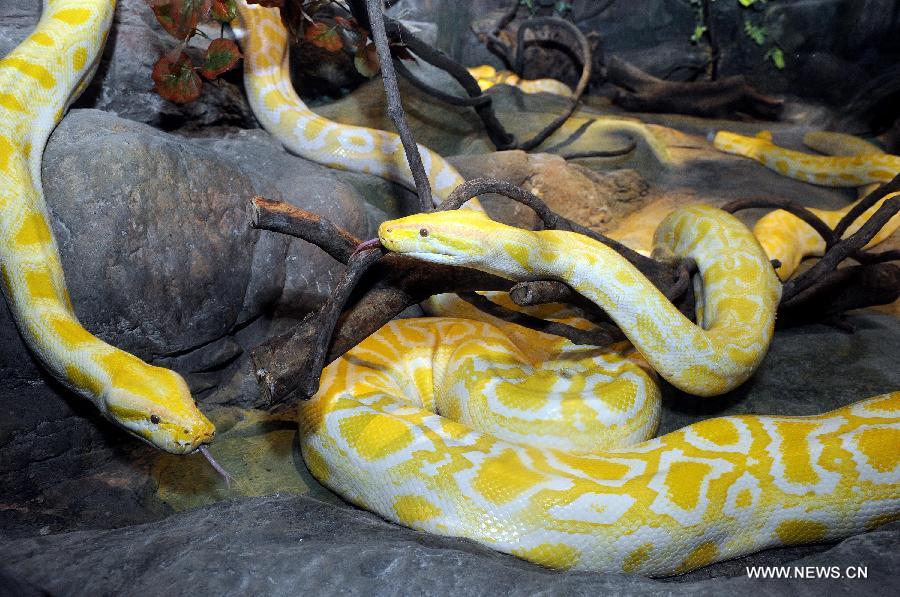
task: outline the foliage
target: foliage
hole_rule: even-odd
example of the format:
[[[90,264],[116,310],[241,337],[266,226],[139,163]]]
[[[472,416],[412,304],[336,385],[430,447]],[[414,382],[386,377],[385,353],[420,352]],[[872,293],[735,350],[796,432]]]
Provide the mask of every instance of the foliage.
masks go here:
[[[293,37],[301,43],[308,43],[327,52],[335,53],[345,50],[352,53],[357,71],[365,77],[373,77],[381,70],[374,44],[369,38],[368,33],[355,19],[336,14],[333,8],[337,3],[333,0],[289,0],[290,4],[285,19]]]
[[[692,43],[699,43],[704,36],[708,34],[708,24],[704,12],[704,0],[688,0],[695,12],[695,28],[690,38]],[[764,24],[757,23],[748,16],[744,20],[744,33],[758,46],[764,46],[768,40],[769,34]],[[774,42],[768,49],[764,55],[764,60],[770,60],[775,67],[780,70],[785,68],[786,64],[784,53]],[[766,5],[770,0],[737,0],[741,7],[745,9],[757,6]],[[714,2],[717,0],[705,0],[709,2]]]
[[[186,103],[196,100],[202,92],[203,82],[198,73],[211,81],[234,67],[242,55],[234,42],[223,37],[212,40],[200,59],[200,66],[195,65],[194,61],[185,51],[189,40],[196,35],[207,36],[197,29],[200,23],[214,21],[226,24],[236,17],[235,0],[147,0],[157,20],[166,31],[178,41],[177,45],[158,60],[154,66],[151,77],[154,82],[154,90],[163,98],[178,103]]]
[[[177,44],[156,62],[153,69],[154,90],[165,99],[178,103],[195,101],[202,94],[203,81],[199,74],[210,80],[214,80],[235,67],[242,56],[236,43],[224,37],[224,26],[232,22],[238,15],[235,0],[145,0],[163,29],[177,40]],[[353,51],[356,69],[366,77],[373,77],[380,69],[374,46],[364,29],[352,19],[326,14],[325,10],[335,0],[290,0],[287,8],[285,0],[246,0],[248,4],[257,4],[264,7],[284,9],[298,17],[291,27],[296,39],[309,43],[328,52],[338,52],[346,48]],[[199,27],[202,23],[221,23],[219,38],[212,39],[207,49],[195,60],[188,52],[188,44],[195,35],[208,37]]]
[[[198,75],[190,58],[181,51],[172,59],[168,54],[159,59],[153,68],[151,77],[155,84],[154,90],[164,98],[177,103],[186,103],[196,100],[200,95],[202,88],[202,81]]]
[[[562,16],[571,11],[573,7],[572,3],[566,0],[556,0],[553,4],[553,11],[554,15]],[[531,15],[534,15],[537,11],[539,7],[535,2],[535,0],[519,0],[519,5],[527,8]]]

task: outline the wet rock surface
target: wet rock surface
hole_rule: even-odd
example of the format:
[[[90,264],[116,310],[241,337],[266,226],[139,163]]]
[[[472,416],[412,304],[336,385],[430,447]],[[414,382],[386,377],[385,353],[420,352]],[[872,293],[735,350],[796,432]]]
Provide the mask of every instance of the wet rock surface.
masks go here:
[[[847,540],[827,551],[794,562],[800,566],[867,566],[868,579],[784,580],[751,581],[744,576],[677,584],[634,576],[553,572],[498,553],[476,544],[407,530],[358,510],[323,503],[302,496],[273,496],[228,501],[178,514],[154,523],[106,531],[86,531],[0,543],[0,553],[9,571],[54,594],[88,595],[129,593],[242,595],[247,594],[295,595],[304,589],[320,594],[378,595],[497,595],[531,595],[538,594],[593,595],[609,591],[650,595],[696,595],[751,590],[760,595],[816,595],[825,589],[831,594],[880,585],[886,595],[900,587],[893,570],[900,561],[900,524]]]

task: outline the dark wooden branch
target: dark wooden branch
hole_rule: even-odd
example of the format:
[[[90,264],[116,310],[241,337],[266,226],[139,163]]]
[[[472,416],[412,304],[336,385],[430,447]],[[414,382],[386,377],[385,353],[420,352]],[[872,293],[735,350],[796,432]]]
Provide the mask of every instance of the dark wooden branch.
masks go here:
[[[892,217],[900,211],[900,196],[895,196],[885,201],[866,223],[861,226],[858,231],[834,244],[817,263],[804,273],[786,282],[784,286],[782,301],[786,303],[790,301],[798,294],[810,288],[828,273],[836,269],[839,263],[862,249]]]
[[[751,198],[735,200],[724,205],[720,208],[730,213],[753,208],[771,208],[782,209],[791,213],[799,218],[809,225],[821,236],[828,246],[833,245],[835,238],[834,233],[828,225],[809,210],[798,203],[787,199],[771,197]]]
[[[900,298],[900,266],[889,263],[875,264],[844,267],[828,273],[808,287],[781,304],[779,308],[777,323],[779,327],[787,327],[824,321],[850,310],[877,305],[889,304]]]
[[[328,350],[314,348],[321,337],[321,312],[314,313],[286,333],[255,348],[250,356],[262,388],[257,408],[270,408],[294,398],[309,398],[299,389],[317,355],[323,353],[322,364],[330,363],[407,308],[435,294],[485,290],[509,291],[515,303],[526,306],[555,302],[569,303],[581,309],[586,317],[602,327],[595,339],[600,342],[604,331],[614,337],[607,318],[596,305],[558,281],[537,281],[515,284],[507,280],[471,269],[425,263],[389,253],[368,269],[357,285],[352,300],[337,320]],[[832,271],[820,277],[789,301],[783,301],[779,309],[779,325],[804,323],[850,309],[891,302],[897,298],[900,267],[880,263]],[[258,199],[254,199],[253,222],[267,223],[278,222],[270,228],[320,244],[339,261],[346,262],[358,242],[347,232],[324,236],[321,230],[333,230],[332,225],[320,217],[291,206]],[[671,266],[655,262],[669,273],[670,284],[660,287],[667,297],[681,296],[676,303],[681,311],[693,315],[694,298],[690,282],[691,262]],[[876,227],[879,221],[870,221],[866,226]],[[550,222],[554,215],[544,215]]]
[[[355,286],[354,296],[336,322],[327,350],[323,350],[320,342],[322,325],[321,310],[311,314],[300,323],[282,335],[272,338],[252,351],[251,360],[262,390],[257,407],[267,409],[294,399],[307,399],[311,396],[310,385],[301,390],[301,385],[312,375],[317,382],[321,368],[311,373],[312,363],[319,362],[326,365],[342,355],[410,306],[416,305],[434,294],[462,292],[472,290],[508,290],[511,285],[510,281],[474,270],[419,262],[402,256],[388,254],[370,267]]]
[[[616,93],[613,101],[628,111],[677,113],[709,117],[721,117],[740,112],[771,120],[778,119],[783,105],[783,101],[763,94],[751,87],[743,77],[737,76],[711,81],[675,82],[659,79],[616,57],[611,57],[607,63],[607,77],[609,82],[624,89]]]
[[[415,183],[416,191],[422,212],[428,211],[433,208],[431,188],[417,145],[409,128],[403,108],[385,26],[384,18],[381,8],[381,0],[367,0],[367,9],[372,37],[375,44],[380,61],[383,81],[387,99],[387,111],[402,142],[410,170]]]
[[[559,322],[549,321],[504,307],[475,292],[458,293],[459,297],[484,312],[501,320],[511,322],[524,327],[565,338],[575,344],[597,346],[604,346],[625,337],[616,326],[602,325],[591,329],[585,330]]]
[[[461,107],[471,107],[475,108],[490,104],[492,100],[490,96],[484,95],[470,96],[462,97],[450,94],[431,86],[420,79],[408,70],[401,60],[395,59],[394,64],[397,72],[415,87],[424,92],[448,104]]]
[[[490,97],[484,96],[477,82],[464,66],[454,60],[441,51],[424,42],[399,23],[385,17],[386,30],[391,43],[401,45],[421,59],[451,76],[471,98],[485,97],[487,101],[479,101],[473,107],[481,120],[491,141],[498,150],[514,149],[516,145],[515,137],[502,126],[493,109]],[[371,30],[367,8],[367,0],[348,0],[347,4],[356,20],[366,29]],[[414,85],[418,82],[421,89],[424,84],[420,81],[410,80]],[[423,88],[427,93],[428,89]]]
[[[900,192],[900,173],[890,181],[880,186],[871,192],[853,206],[843,218],[838,223],[835,227],[834,232],[835,238],[841,238],[849,227],[867,210],[873,206],[884,197],[892,193]]]
[[[258,196],[251,199],[251,225],[255,228],[268,230],[301,238],[319,247],[336,260],[346,264],[361,240],[335,225],[330,221],[314,213],[306,211],[286,203],[270,201]]]
[[[585,35],[570,21],[556,17],[541,17],[525,20],[520,24],[517,34],[517,43],[516,60],[517,72],[521,77],[521,69],[524,63],[524,35],[526,30],[541,26],[554,26],[566,30],[575,37],[581,50],[582,72],[569,107],[549,124],[530,139],[520,143],[519,148],[525,151],[531,151],[540,145],[556,131],[563,126],[577,109],[591,76],[593,59],[590,44]]]
[[[316,313],[317,325],[317,333],[313,340],[308,362],[295,380],[298,390],[303,396],[311,397],[318,391],[320,376],[326,364],[327,354],[340,316],[347,304],[353,291],[365,272],[382,256],[382,249],[378,247],[360,252],[355,252],[348,258],[347,271],[332,291],[322,308]]]

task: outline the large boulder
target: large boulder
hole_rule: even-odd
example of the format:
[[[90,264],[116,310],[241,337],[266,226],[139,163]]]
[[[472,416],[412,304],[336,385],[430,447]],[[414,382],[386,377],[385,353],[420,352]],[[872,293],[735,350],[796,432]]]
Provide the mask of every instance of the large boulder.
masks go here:
[[[246,366],[247,350],[272,333],[270,321],[278,312],[298,317],[319,305],[344,268],[311,244],[249,227],[248,200],[255,195],[286,201],[323,215],[359,237],[367,236],[387,214],[366,202],[364,196],[379,198],[382,206],[391,207],[391,186],[371,176],[344,174],[289,155],[263,131],[246,131],[213,140],[188,139],[95,110],[72,110],[54,132],[45,152],[42,180],[70,292],[79,318],[96,335],[141,357],[183,373],[200,401],[223,381],[237,383],[232,400],[252,402],[257,388]],[[103,419],[92,406],[49,380],[19,337],[4,300],[0,303],[0,483],[3,503],[18,506],[0,509],[5,528],[17,532],[128,524],[156,518],[170,510],[162,503],[144,503],[154,450],[132,440]]]

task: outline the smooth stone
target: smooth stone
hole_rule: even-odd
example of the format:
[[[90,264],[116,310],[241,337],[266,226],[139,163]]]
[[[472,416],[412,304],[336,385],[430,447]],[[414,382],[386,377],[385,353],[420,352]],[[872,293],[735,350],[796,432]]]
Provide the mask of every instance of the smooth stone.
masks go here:
[[[0,542],[0,554],[9,575],[53,594],[90,595],[102,594],[237,595],[264,593],[270,595],[296,595],[303,587],[322,595],[497,595],[529,595],[540,594],[583,595],[637,593],[654,596],[719,594],[752,591],[761,596],[790,594],[815,596],[877,587],[881,594],[895,594],[900,584],[894,571],[900,562],[900,523],[844,541],[829,550],[805,558],[791,565],[829,567],[867,566],[867,580],[850,579],[749,580],[744,573],[736,577],[674,583],[625,574],[559,573],[501,554],[469,541],[435,536],[390,524],[368,513],[299,496],[272,495],[228,501],[180,513],[152,523],[111,530],[85,531]]]

